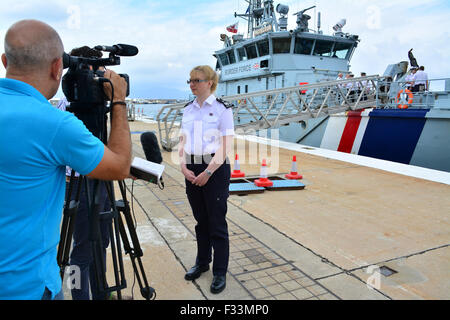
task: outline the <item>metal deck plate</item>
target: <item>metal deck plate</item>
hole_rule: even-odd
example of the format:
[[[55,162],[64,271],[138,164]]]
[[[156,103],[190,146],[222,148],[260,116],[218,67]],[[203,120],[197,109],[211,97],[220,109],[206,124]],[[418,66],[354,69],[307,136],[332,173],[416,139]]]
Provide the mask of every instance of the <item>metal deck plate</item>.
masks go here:
[[[271,187],[266,187],[267,190],[301,190],[305,188],[305,185],[300,182],[296,180],[274,180],[273,182],[273,186]]]
[[[265,188],[259,187],[250,182],[246,182],[248,183],[230,183],[229,190],[230,194],[242,194],[259,193],[263,193],[265,190]]]

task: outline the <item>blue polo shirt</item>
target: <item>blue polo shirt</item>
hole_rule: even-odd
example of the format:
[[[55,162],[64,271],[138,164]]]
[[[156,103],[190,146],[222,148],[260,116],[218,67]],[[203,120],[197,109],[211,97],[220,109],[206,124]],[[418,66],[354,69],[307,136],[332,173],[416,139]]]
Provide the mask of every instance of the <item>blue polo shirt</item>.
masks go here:
[[[104,151],[103,143],[91,134],[80,120],[71,114],[54,108],[39,91],[30,85],[13,79],[0,79],[0,299],[41,299],[46,286],[51,292],[53,297],[61,291],[61,280],[56,259],[65,190],[65,166],[67,165],[84,175],[90,173],[101,161]]]

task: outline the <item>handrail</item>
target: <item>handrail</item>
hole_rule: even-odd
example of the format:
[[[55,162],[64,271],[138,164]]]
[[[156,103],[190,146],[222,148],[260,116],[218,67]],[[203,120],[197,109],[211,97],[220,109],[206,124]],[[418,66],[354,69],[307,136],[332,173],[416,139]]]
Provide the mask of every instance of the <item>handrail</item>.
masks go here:
[[[408,104],[408,108],[417,109],[430,109],[435,107],[436,95],[443,94],[447,95],[450,94],[450,78],[440,78],[436,79],[432,79],[428,80],[428,90],[420,91],[416,92],[409,87],[409,81],[397,81],[393,82],[383,79],[377,82],[377,91],[379,98],[377,101],[377,108],[390,109],[398,109],[399,104],[403,104],[406,100],[406,97],[397,98],[398,94],[405,89],[410,89],[412,97],[412,104]],[[443,89],[441,90],[436,90],[438,82],[444,82]]]

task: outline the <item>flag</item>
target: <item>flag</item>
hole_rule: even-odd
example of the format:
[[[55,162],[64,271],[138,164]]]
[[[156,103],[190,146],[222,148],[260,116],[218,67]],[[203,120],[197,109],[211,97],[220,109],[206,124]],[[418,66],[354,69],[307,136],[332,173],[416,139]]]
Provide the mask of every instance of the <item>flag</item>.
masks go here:
[[[227,31],[233,33],[237,33],[238,31],[238,26],[239,22],[236,23],[227,27],[226,28]]]

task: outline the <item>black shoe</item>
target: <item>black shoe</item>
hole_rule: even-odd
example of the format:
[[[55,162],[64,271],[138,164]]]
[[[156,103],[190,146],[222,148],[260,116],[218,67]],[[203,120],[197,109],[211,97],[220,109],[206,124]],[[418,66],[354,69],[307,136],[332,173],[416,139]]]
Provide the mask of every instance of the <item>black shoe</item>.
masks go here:
[[[201,274],[209,270],[209,265],[205,265],[201,266],[200,265],[196,265],[190,269],[185,275],[185,279],[188,280],[194,280],[200,277]]]
[[[221,292],[225,289],[226,285],[226,276],[214,276],[213,279],[210,290],[213,294],[217,294]]]

